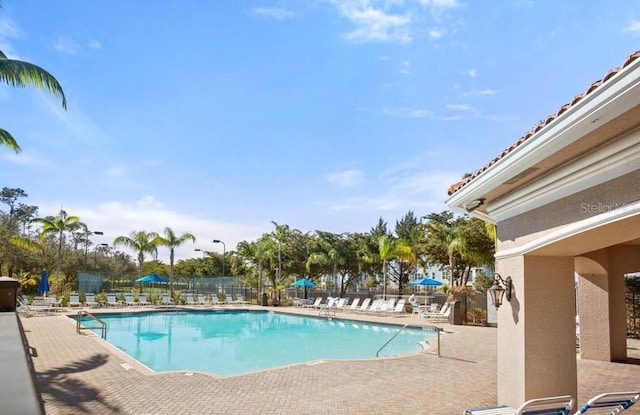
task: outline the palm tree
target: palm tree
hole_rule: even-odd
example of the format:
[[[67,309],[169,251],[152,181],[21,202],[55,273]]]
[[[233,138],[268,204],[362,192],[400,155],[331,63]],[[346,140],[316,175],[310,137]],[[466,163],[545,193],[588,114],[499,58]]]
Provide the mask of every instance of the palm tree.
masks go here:
[[[395,257],[395,240],[391,236],[387,235],[379,236],[378,242],[379,246],[379,252],[380,258],[383,263],[383,297],[386,301],[386,290],[388,271],[389,265],[389,261]]]
[[[10,59],[0,50],[0,82],[15,87],[24,87],[28,85],[45,90],[61,99],[63,108],[66,109],[66,99],[62,87],[52,75],[42,68],[36,65],[26,62],[18,60]],[[0,128],[0,144],[5,145],[17,153],[22,150],[12,135],[7,131]]]
[[[170,292],[173,293],[173,282],[174,260],[174,252],[175,248],[179,246],[188,241],[195,243],[197,239],[190,233],[184,233],[178,237],[170,227],[166,227],[164,231],[164,237],[160,236],[156,236],[154,242],[155,246],[164,246],[169,248],[170,252]]]
[[[155,256],[157,253],[156,239],[159,235],[155,232],[137,231],[132,231],[129,236],[120,236],[114,239],[114,246],[122,245],[123,246],[137,252],[137,256],[139,265],[139,277],[142,276],[145,253],[148,253]]]
[[[31,221],[41,224],[42,227],[41,234],[45,235],[58,234],[58,248],[56,266],[56,274],[60,273],[61,258],[64,241],[64,233],[73,231],[82,228],[86,228],[85,224],[81,222],[78,216],[69,215],[65,210],[61,209],[58,215],[54,217],[36,218]]]

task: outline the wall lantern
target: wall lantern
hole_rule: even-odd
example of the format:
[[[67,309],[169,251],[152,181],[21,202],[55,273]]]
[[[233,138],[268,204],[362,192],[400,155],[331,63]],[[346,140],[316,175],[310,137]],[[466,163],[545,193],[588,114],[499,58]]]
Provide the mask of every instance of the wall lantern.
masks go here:
[[[488,290],[493,305],[498,309],[502,303],[502,299],[505,294],[507,301],[511,301],[512,295],[513,286],[511,277],[507,276],[504,280],[499,273],[495,273],[493,286]]]

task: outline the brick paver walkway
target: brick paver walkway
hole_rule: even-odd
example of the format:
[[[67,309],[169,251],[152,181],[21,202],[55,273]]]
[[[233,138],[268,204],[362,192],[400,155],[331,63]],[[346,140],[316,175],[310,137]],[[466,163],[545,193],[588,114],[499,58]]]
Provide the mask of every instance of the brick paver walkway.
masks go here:
[[[461,414],[464,408],[496,404],[496,328],[440,325],[451,333],[441,338],[441,359],[433,350],[408,357],[366,360],[317,362],[234,376],[220,377],[202,373],[175,372],[155,374],[93,335],[75,333],[75,323],[65,315],[22,318],[28,341],[33,350],[38,390],[48,415],[67,414],[409,414]],[[640,365],[579,361],[579,403],[598,393],[640,388]],[[376,317],[339,313],[337,317],[356,318],[399,324],[424,324],[425,320],[414,317]],[[640,342],[630,342],[630,355],[640,357]],[[285,308],[280,310],[316,314],[307,310]],[[639,404],[626,414],[640,414]]]

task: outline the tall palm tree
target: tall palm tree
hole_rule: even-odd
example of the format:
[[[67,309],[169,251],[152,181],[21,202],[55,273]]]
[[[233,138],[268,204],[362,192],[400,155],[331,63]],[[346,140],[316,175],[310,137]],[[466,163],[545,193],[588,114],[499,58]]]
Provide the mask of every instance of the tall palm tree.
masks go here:
[[[137,252],[137,256],[139,265],[139,277],[142,276],[145,253],[153,255],[157,255],[157,250],[156,239],[159,235],[155,232],[139,231],[132,231],[129,236],[120,236],[114,239],[114,246],[120,245]]]
[[[395,257],[395,240],[390,235],[384,235],[379,237],[378,241],[379,247],[379,252],[380,258],[383,263],[383,297],[386,301],[386,289],[389,265],[389,261]]]
[[[173,282],[174,260],[174,251],[176,247],[178,247],[188,241],[195,243],[196,239],[192,234],[187,232],[182,234],[178,237],[170,227],[166,227],[164,230],[164,237],[157,235],[154,242],[156,246],[164,246],[169,248],[170,254],[170,292],[173,293]]]
[[[65,232],[71,232],[84,227],[86,228],[85,224],[81,222],[78,216],[70,215],[64,210],[62,208],[59,213],[54,217],[36,218],[31,221],[42,225],[41,233],[46,236],[54,234],[58,234],[58,248],[56,266],[56,274],[60,273],[61,260],[64,241],[64,236]]]
[[[62,88],[58,81],[48,72],[39,66],[26,62],[9,58],[0,50],[0,82],[15,87],[24,87],[28,85],[45,90],[61,99],[63,108],[66,109],[66,98]],[[0,144],[5,145],[17,153],[22,150],[12,135],[7,131],[0,128]]]

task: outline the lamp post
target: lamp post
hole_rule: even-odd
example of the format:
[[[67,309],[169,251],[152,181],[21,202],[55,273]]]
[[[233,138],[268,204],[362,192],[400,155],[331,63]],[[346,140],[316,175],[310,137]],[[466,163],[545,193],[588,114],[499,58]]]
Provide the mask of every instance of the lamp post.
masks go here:
[[[225,275],[225,263],[226,247],[225,243],[223,241],[216,239],[215,239],[211,242],[215,243],[219,243],[223,245],[223,249],[222,266],[222,276],[224,279]]]
[[[205,254],[208,252],[199,248],[195,248],[194,251],[200,252],[202,253],[202,257],[204,260]]]
[[[89,239],[89,235],[103,235],[103,231],[92,231],[86,230],[86,232],[85,236],[86,236],[85,242],[85,246],[84,265],[84,270],[86,273],[87,269],[87,255]]]
[[[97,252],[99,247],[103,247],[107,248],[110,246],[106,243],[102,243],[95,246],[97,247],[94,249],[94,267],[97,271]]]

